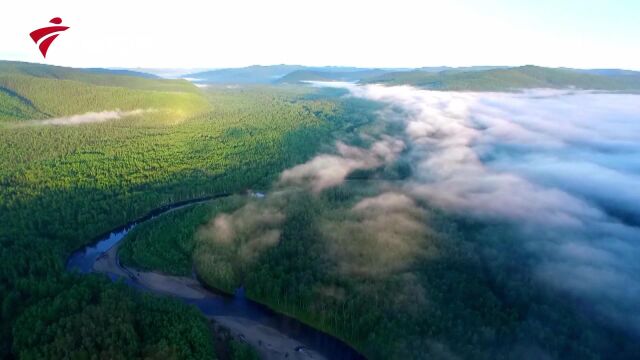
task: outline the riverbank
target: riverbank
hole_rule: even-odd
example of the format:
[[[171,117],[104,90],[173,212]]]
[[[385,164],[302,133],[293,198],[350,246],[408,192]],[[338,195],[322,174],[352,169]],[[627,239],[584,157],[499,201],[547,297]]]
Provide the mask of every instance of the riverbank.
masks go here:
[[[251,319],[240,316],[222,315],[204,315],[210,320],[229,330],[235,340],[247,343],[257,350],[262,359],[270,360],[283,359],[305,360],[312,359],[328,359],[316,351],[310,349],[304,344],[273,328]],[[196,301],[211,298],[222,298],[221,296],[206,289],[195,279],[187,277],[170,276],[156,272],[147,272],[125,267],[120,265],[117,257],[117,253],[120,243],[118,242],[97,258],[93,266],[95,272],[115,275],[127,279],[143,288],[156,293]]]

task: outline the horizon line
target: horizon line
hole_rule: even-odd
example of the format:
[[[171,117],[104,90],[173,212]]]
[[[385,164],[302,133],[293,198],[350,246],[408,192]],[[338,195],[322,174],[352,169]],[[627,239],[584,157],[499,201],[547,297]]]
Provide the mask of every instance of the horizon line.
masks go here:
[[[538,65],[531,63],[516,65],[463,65],[459,66],[443,65],[425,65],[413,67],[401,66],[370,66],[348,65],[310,65],[291,63],[281,63],[263,64],[255,63],[250,65],[209,67],[205,66],[181,67],[132,66],[77,66],[52,64],[44,62],[36,62],[21,60],[12,60],[0,59],[0,61],[32,64],[80,69],[97,69],[120,70],[190,70],[211,71],[227,69],[239,69],[251,67],[299,66],[309,68],[349,68],[367,70],[373,70],[377,69],[384,70],[415,70],[423,68],[448,68],[455,69],[484,67],[507,68],[516,68],[530,66],[555,69],[596,70],[618,70],[640,72],[640,68],[625,68],[612,66],[594,67],[549,66]]]

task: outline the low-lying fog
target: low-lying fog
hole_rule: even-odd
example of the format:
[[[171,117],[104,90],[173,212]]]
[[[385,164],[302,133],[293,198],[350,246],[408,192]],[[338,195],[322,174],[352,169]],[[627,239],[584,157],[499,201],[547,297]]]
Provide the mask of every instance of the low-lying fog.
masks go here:
[[[122,111],[117,109],[115,110],[110,110],[98,112],[91,112],[63,117],[54,118],[42,120],[33,120],[26,122],[20,125],[56,125],[60,126],[69,125],[77,125],[93,123],[100,123],[120,119],[125,117],[141,115],[148,112],[152,112],[152,109],[137,109],[129,111]]]
[[[625,328],[640,333],[640,208],[640,96],[572,91],[540,90],[517,93],[468,93],[427,91],[405,86],[387,87],[376,85],[361,86],[344,83],[316,83],[316,85],[347,88],[352,96],[378,101],[389,105],[381,114],[387,121],[400,122],[404,130],[401,135],[372,134],[379,139],[368,149],[353,148],[338,142],[336,153],[320,155],[307,163],[285,171],[280,180],[286,182],[309,182],[311,190],[318,191],[340,183],[351,170],[371,168],[400,157],[409,160],[414,174],[392,191],[410,197],[404,201],[413,207],[414,201],[423,201],[450,212],[493,222],[503,222],[517,226],[523,249],[535,260],[534,277],[583,300],[592,310]]]

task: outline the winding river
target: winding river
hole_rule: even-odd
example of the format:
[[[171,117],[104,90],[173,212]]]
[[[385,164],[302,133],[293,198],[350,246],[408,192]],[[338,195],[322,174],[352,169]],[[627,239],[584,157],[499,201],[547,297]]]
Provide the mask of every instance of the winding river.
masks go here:
[[[100,236],[89,245],[73,253],[67,261],[67,269],[85,274],[96,272],[106,273],[113,281],[122,280],[131,287],[156,294],[172,296],[199,308],[205,316],[231,331],[234,337],[250,344],[266,359],[365,359],[362,355],[338,339],[302,323],[292,318],[275,312],[265,306],[245,298],[243,289],[237,289],[234,295],[222,294],[208,288],[198,281],[196,277],[183,277],[171,276],[155,272],[145,272],[122,266],[119,262],[117,251],[120,243],[132,229],[141,224],[171,211],[229,196],[232,194],[221,194],[174,203],[158,208],[139,218]]]

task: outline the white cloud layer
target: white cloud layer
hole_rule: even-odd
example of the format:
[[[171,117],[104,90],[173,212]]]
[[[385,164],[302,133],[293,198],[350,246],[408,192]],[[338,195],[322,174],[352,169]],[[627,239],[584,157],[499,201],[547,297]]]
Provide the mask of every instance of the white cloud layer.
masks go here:
[[[90,123],[97,123],[120,119],[124,117],[139,115],[153,110],[147,109],[148,110],[139,109],[128,111],[122,111],[117,109],[112,111],[92,112],[64,117],[41,120],[35,120],[30,122],[30,124],[37,125],[78,125]]]
[[[410,150],[407,156],[414,168],[413,177],[402,186],[405,193],[450,211],[492,221],[503,221],[518,226],[523,240],[521,245],[538,260],[533,272],[538,279],[589,301],[593,308],[625,328],[640,331],[640,243],[640,96],[578,92],[571,93],[540,90],[514,94],[435,92],[406,87],[360,86],[349,84],[329,84],[348,88],[354,96],[380,101],[401,110],[404,119],[406,143]]]
[[[322,154],[308,162],[286,170],[281,175],[280,180],[281,184],[309,184],[314,192],[318,192],[324,189],[341,184],[352,171],[372,169],[393,161],[404,148],[404,143],[400,140],[383,135],[383,139],[376,142],[368,149],[364,149],[347,145],[341,142],[336,143],[337,154]]]

